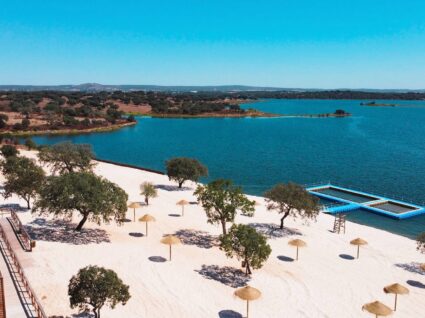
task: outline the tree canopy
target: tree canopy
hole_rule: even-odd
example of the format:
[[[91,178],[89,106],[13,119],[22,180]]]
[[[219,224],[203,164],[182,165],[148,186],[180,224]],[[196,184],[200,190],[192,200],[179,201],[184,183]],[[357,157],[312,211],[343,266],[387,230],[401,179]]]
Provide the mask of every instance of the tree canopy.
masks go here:
[[[3,156],[6,158],[14,156],[17,156],[18,152],[19,153],[15,146],[9,145],[3,145],[0,150]]]
[[[267,241],[266,237],[260,233],[259,233],[253,228],[247,225],[241,224],[238,225],[234,224],[230,229],[228,234],[220,236],[220,249],[224,251],[228,257],[236,256],[238,260],[243,260],[246,271],[246,274],[251,274],[251,268],[256,269],[261,268],[263,264],[268,258],[271,252],[271,248]]]
[[[6,158],[8,159],[2,163],[1,168],[6,180],[4,184],[4,191],[3,196],[6,198],[10,197],[13,193],[24,199],[27,204],[27,208],[30,209],[30,200],[35,197],[42,185],[45,179],[45,174],[42,168],[36,165],[34,160],[24,157],[12,157],[14,156]]]
[[[283,214],[280,224],[280,229],[283,229],[284,225],[284,220],[290,215],[295,218],[298,217],[304,219],[311,219],[315,220],[320,211],[319,199],[312,195],[301,186],[290,182],[287,184],[278,184],[263,194],[266,199],[268,210],[277,210],[278,213]]]
[[[169,179],[177,182],[180,189],[185,181],[190,180],[196,182],[203,176],[208,176],[208,169],[197,160],[196,159],[180,157],[181,158],[173,158],[167,161],[166,162],[166,168]]]
[[[118,303],[125,305],[131,296],[129,292],[129,286],[124,284],[123,282],[113,270],[95,266],[87,266],[87,267],[80,269],[78,273],[70,279],[68,290],[68,294],[70,298],[70,304],[71,308],[78,307],[80,311],[85,311],[92,309],[95,318],[100,318],[100,310],[105,305],[110,306],[113,310]]]
[[[157,197],[157,191],[155,187],[152,183],[148,182],[144,182],[144,183],[140,185],[141,195],[144,195],[145,197],[145,201],[146,205],[149,205],[149,199]]]
[[[38,156],[40,161],[52,168],[53,173],[59,173],[83,171],[91,171],[93,167],[92,159],[95,157],[89,144],[74,144],[68,141],[52,145],[54,146],[43,147],[39,152]]]
[[[73,212],[77,211],[81,214],[82,218],[75,230],[80,231],[85,223],[88,219],[99,224],[103,221],[107,223],[114,219],[119,223],[125,218],[125,214],[127,210],[127,204],[128,196],[126,192],[117,185],[105,179],[88,172],[76,172],[72,173],[68,173],[58,176],[49,176],[40,191],[33,210],[40,213],[50,213],[57,216],[64,215],[68,217],[72,216]]]
[[[203,185],[199,185],[194,193],[199,203],[201,204],[205,211],[208,219],[208,223],[213,224],[217,224],[221,223],[223,234],[226,234],[226,222],[234,222],[235,217],[238,210],[244,214],[249,216],[253,215],[255,202],[250,200],[242,193],[242,189],[240,187],[234,186],[230,180],[219,179],[211,182],[204,186]]]

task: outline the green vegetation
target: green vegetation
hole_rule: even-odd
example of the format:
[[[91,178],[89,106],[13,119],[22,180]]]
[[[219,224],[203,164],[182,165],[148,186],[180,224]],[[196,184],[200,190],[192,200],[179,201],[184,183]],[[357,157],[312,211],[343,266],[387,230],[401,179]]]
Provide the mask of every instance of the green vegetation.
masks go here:
[[[127,303],[131,296],[129,292],[129,286],[124,284],[123,282],[113,270],[95,266],[87,266],[87,267],[80,269],[78,273],[70,279],[68,290],[68,294],[70,298],[70,304],[71,308],[78,307],[81,312],[92,310],[95,318],[100,318],[100,311],[103,306],[106,305],[114,309],[116,305],[120,303],[124,305]]]
[[[93,167],[92,159],[95,157],[91,149],[91,145],[85,144],[74,144],[70,142],[62,142],[52,146],[44,147],[39,151],[38,157],[41,162],[51,167],[53,173],[60,173],[80,171],[91,171]]]
[[[198,161],[196,159],[186,158],[181,157],[179,158],[174,158],[166,161],[166,168],[169,179],[177,182],[179,187],[182,188],[183,183],[188,180],[196,182],[202,177],[208,175],[208,169]]]
[[[203,185],[199,185],[194,193],[199,203],[201,204],[205,211],[208,219],[208,223],[213,224],[221,224],[223,235],[226,235],[227,231],[226,226],[226,222],[234,222],[235,217],[238,210],[244,214],[249,216],[253,215],[255,210],[254,208],[255,202],[251,201],[242,193],[242,188],[234,186],[230,180],[218,179],[220,180],[213,181],[204,186]]]
[[[37,148],[37,144],[30,138],[26,138],[24,143],[26,147],[30,150],[36,149]]]
[[[9,156],[6,161],[2,162],[1,167],[3,173],[6,179],[4,183],[4,192],[3,194],[4,198],[8,198],[14,193],[26,201],[28,210],[30,207],[30,200],[35,197],[37,193],[40,189],[45,179],[45,174],[42,168],[36,165],[35,161],[25,157],[21,157]]]
[[[41,214],[48,213],[58,216],[64,215],[69,219],[75,210],[81,214],[82,218],[75,230],[80,231],[87,220],[89,219],[99,224],[103,221],[107,223],[114,219],[119,223],[125,218],[125,214],[127,210],[127,204],[128,196],[125,191],[115,184],[107,180],[88,172],[69,172],[59,176],[51,176],[47,177],[46,181],[39,191],[39,195],[35,202],[33,210]]]
[[[17,156],[18,152],[19,153],[15,146],[9,145],[3,145],[0,149],[2,155],[7,159],[8,157],[12,157]]]
[[[421,252],[421,253],[425,253],[425,232],[419,234],[417,238],[416,237],[417,246],[417,250]]]
[[[220,249],[224,251],[228,257],[236,256],[238,260],[242,260],[247,274],[252,274],[251,267],[254,269],[260,269],[271,253],[271,247],[267,243],[266,237],[250,226],[241,224],[237,225],[234,224],[230,229],[228,234],[220,236]]]
[[[277,185],[263,194],[266,199],[268,210],[277,210],[278,213],[283,214],[280,224],[280,229],[283,229],[284,225],[284,221],[289,215],[295,218],[310,219],[315,220],[320,211],[319,199],[309,193],[301,186],[290,182],[287,184],[277,184]]]
[[[140,185],[141,196],[142,195],[144,195],[146,205],[149,205],[149,199],[157,197],[157,191],[155,187],[152,183],[148,182],[144,182],[144,183]]]

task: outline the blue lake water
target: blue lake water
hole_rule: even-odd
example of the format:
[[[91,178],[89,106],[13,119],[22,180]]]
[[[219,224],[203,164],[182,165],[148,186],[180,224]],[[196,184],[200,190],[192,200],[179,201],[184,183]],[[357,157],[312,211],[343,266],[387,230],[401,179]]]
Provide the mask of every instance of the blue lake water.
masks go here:
[[[266,100],[243,106],[281,114],[312,114],[333,112],[337,109],[344,109],[354,115],[346,118],[257,118],[159,119],[138,117],[138,125],[113,132],[65,136],[39,136],[33,139],[39,144],[50,144],[65,140],[81,143],[91,143],[98,157],[164,171],[164,161],[172,157],[180,156],[195,157],[208,166],[210,177],[205,181],[217,178],[228,178],[242,186],[245,192],[259,195],[278,182],[293,181],[302,184],[307,184],[331,181],[335,184],[382,195],[411,201],[421,204],[425,199],[425,101],[381,101],[403,105],[399,107],[374,107],[360,106],[360,101],[352,100]],[[420,216],[409,220],[396,221],[362,212],[353,212],[348,219],[412,237],[425,230],[425,217]]]

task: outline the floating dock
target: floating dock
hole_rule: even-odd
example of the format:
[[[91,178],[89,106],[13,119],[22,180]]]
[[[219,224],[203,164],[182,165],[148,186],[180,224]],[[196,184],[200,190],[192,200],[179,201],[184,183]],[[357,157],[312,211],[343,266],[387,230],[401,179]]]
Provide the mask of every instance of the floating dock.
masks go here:
[[[307,191],[319,198],[323,207],[322,211],[331,214],[343,213],[361,209],[374,213],[386,216],[395,219],[404,219],[423,214],[425,214],[425,207],[388,198],[376,195],[337,186],[330,184],[308,187]]]

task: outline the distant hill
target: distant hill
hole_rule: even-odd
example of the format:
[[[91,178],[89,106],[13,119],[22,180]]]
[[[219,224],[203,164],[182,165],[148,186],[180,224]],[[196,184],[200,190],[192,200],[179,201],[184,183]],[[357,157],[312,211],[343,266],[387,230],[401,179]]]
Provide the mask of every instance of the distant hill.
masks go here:
[[[246,92],[263,91],[275,92],[279,91],[294,92],[334,91],[354,91],[384,93],[405,93],[412,92],[425,93],[425,89],[416,90],[400,89],[349,89],[343,88],[331,90],[319,89],[293,88],[271,87],[236,85],[202,86],[172,86],[150,85],[106,85],[95,83],[83,83],[85,84],[71,85],[0,85],[0,91],[59,91],[80,92],[121,91],[145,91],[168,92]]]

